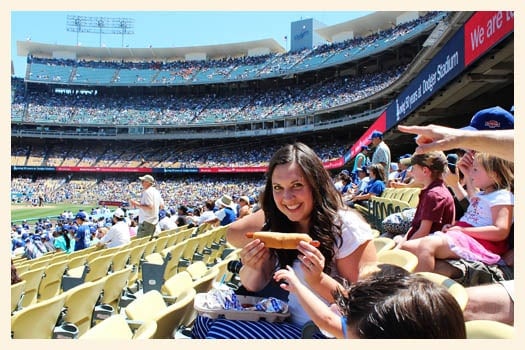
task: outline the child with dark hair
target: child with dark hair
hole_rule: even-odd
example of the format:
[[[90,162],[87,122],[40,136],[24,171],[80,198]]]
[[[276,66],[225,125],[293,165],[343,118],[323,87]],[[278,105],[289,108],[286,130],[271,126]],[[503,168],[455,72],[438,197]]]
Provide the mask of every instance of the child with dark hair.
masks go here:
[[[462,310],[456,300],[446,288],[423,277],[412,274],[388,264],[378,265],[378,269],[346,288],[339,288],[333,291],[335,303],[329,307],[318,298],[311,290],[301,283],[290,267],[277,271],[274,278],[282,282],[281,287],[297,297],[314,322],[324,333],[337,338],[371,339],[378,338],[388,339],[429,338],[466,338],[466,333]]]

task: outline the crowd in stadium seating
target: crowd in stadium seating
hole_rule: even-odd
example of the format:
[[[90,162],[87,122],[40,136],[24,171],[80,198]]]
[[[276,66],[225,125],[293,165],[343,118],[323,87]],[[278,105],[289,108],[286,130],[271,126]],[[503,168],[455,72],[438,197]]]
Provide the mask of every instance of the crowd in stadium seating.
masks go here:
[[[225,96],[210,94],[187,96],[164,95],[156,96],[130,96],[125,98],[118,96],[107,96],[84,94],[61,94],[49,92],[33,91],[29,92],[26,98],[15,95],[12,108],[13,118],[20,118],[21,113],[26,110],[23,121],[30,122],[49,122],[74,124],[93,124],[126,125],[148,124],[153,125],[196,124],[216,123],[226,121],[237,121],[260,120],[292,115],[301,115],[347,104],[360,100],[383,90],[397,80],[405,70],[405,65],[377,73],[364,74],[359,76],[339,78],[312,85],[302,85],[249,94],[240,94]]]
[[[291,69],[307,57],[313,61],[321,62],[324,60],[316,60],[315,56],[326,57],[339,51],[346,51],[356,48],[365,48],[380,41],[388,43],[408,33],[420,24],[441,18],[444,14],[440,12],[432,11],[416,19],[364,37],[357,37],[337,43],[329,43],[310,49],[280,54],[271,54],[255,57],[228,57],[212,60],[186,61],[181,60],[160,62],[159,61],[143,62],[109,61],[96,61],[40,58],[29,56],[28,63],[44,67],[63,66],[72,67],[71,71],[66,72],[71,75],[64,78],[60,75],[54,76],[52,69],[47,73],[38,71],[30,72],[30,75],[38,80],[63,81],[69,79],[73,82],[90,82],[89,78],[84,77],[74,68],[78,67],[97,69],[116,70],[114,74],[109,74],[110,80],[106,83],[124,83],[118,70],[137,70],[131,76],[133,80],[128,83],[159,83],[168,84],[179,80],[191,82],[199,82],[214,81],[218,75],[221,79],[232,80],[253,78],[258,79],[267,76],[280,75],[292,72]],[[160,71],[160,74],[148,74],[147,71]]]
[[[190,147],[187,143],[178,145],[174,144],[169,147],[139,143],[126,143],[121,145],[86,142],[79,142],[63,144],[31,145],[13,145],[11,157],[11,165],[28,166],[87,166],[110,167],[156,167],[177,168],[251,166],[265,166],[269,157],[276,149],[277,145],[266,143],[262,145],[256,142],[240,142],[236,144],[216,145]],[[348,140],[342,139],[334,140],[330,143],[310,143],[322,160],[327,161],[340,158],[348,148]]]

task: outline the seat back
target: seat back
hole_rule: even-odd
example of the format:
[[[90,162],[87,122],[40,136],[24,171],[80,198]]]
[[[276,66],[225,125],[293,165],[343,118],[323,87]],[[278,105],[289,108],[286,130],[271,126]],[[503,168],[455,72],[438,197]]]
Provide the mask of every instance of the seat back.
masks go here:
[[[183,291],[193,287],[193,281],[190,274],[186,271],[183,271],[176,274],[167,280],[166,280],[161,289],[161,293],[171,297],[178,297]]]
[[[23,298],[26,282],[26,281],[23,280],[19,282],[11,285],[11,314],[16,310],[18,309],[21,303],[21,299]],[[190,280],[191,282],[191,277]]]
[[[153,337],[155,339],[165,339],[174,338],[174,333],[183,323],[186,320],[188,312],[193,311],[193,304],[196,293],[195,289],[191,288],[186,290],[178,297],[176,302],[155,315],[154,320],[156,321],[157,327],[156,331]]]
[[[515,332],[514,327],[504,323],[496,321],[490,320],[473,320],[465,322],[466,329],[467,339],[510,339],[514,338]]]
[[[104,286],[105,279],[99,279],[98,281],[90,282],[85,282],[82,284],[67,291],[65,305],[67,309],[65,321],[73,323],[78,327],[79,335],[84,334],[92,325],[92,318],[94,309],[99,299]]]
[[[17,339],[51,339],[53,335],[53,331],[62,310],[66,296],[65,294],[61,294],[47,300],[37,303],[25,308],[11,316],[11,326],[12,338]]]
[[[132,339],[153,339],[155,334],[157,330],[157,322],[152,320],[153,321],[148,321],[144,323],[137,329],[133,335]]]
[[[66,269],[69,263],[65,260],[61,262],[57,262],[47,266],[45,270],[45,274],[40,284],[38,292],[38,301],[46,300],[59,294],[61,285],[62,278]]]
[[[103,295],[101,301],[102,304],[108,304],[112,306],[114,310],[118,311],[118,306],[123,290],[126,288],[128,280],[132,270],[132,266],[129,266],[102,278],[104,280]]]
[[[181,258],[184,251],[185,247],[184,243],[180,243],[168,248],[167,247],[165,252],[167,257],[168,252],[171,259],[167,262],[164,272],[164,281],[175,275],[178,271],[178,267],[180,258]]]
[[[213,283],[217,277],[219,273],[219,269],[217,268],[211,268],[207,270],[206,270],[204,274],[203,274],[199,277],[195,279],[194,280],[193,287],[195,288],[197,293],[205,293],[209,291],[212,287]]]
[[[377,237],[372,240],[376,249],[376,253],[378,253],[385,250],[389,250],[394,248],[395,246],[395,242],[393,239],[385,237]]]
[[[131,254],[132,248],[127,248],[117,252],[113,255],[113,259],[111,265],[111,271],[115,272],[124,269],[127,264],[129,260]]]
[[[154,252],[161,252],[165,247],[166,249],[166,245],[169,238],[169,236],[165,235],[156,239],[156,244],[154,250]]]
[[[37,296],[40,284],[44,274],[46,267],[42,267],[37,269],[31,270],[19,275],[20,278],[26,282],[24,297],[20,305],[24,308],[36,302],[37,300]]]
[[[466,307],[468,300],[468,294],[464,286],[450,278],[446,276],[437,273],[429,272],[418,272],[418,274],[436,283],[445,287],[454,297],[458,303],[462,311],[464,311]]]
[[[83,255],[78,255],[69,259],[68,260],[68,269],[73,269],[78,268],[85,265],[87,261],[87,254],[81,254]]]
[[[155,315],[160,313],[162,311],[167,307],[160,292],[156,290],[150,290],[130,303],[125,309],[125,313],[128,318],[132,320],[145,321],[153,320]]]
[[[418,260],[417,256],[412,253],[405,250],[397,249],[391,249],[382,251],[377,254],[377,259],[378,263],[383,263],[395,265],[403,268],[409,272],[414,272],[414,271],[418,264]]]
[[[89,264],[89,269],[90,269],[85,278],[85,282],[91,281],[95,281],[104,277],[108,274],[113,258],[114,254],[100,256],[92,260]]]
[[[208,269],[206,265],[203,261],[196,261],[188,266],[185,270],[189,273],[193,280],[195,280],[201,277],[205,274]]]
[[[151,240],[146,243],[145,249],[143,253],[143,256],[147,256],[152,253],[153,253],[156,247],[157,243],[157,241],[155,240]]]
[[[133,334],[124,316],[116,314],[118,315],[113,315],[97,324],[85,332],[83,335],[79,336],[79,339],[114,339],[129,340],[133,338]]]

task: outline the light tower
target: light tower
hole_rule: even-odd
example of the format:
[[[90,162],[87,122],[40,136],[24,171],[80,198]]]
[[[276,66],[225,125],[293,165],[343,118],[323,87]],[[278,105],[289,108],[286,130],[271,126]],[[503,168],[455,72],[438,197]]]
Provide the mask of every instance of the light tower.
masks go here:
[[[134,19],[130,18],[123,18],[95,17],[81,16],[67,15],[66,30],[72,32],[76,32],[77,36],[76,40],[77,47],[79,43],[79,32],[88,33],[99,33],[99,46],[102,47],[102,34],[118,34],[122,36],[122,47],[124,47],[124,35],[134,34]]]

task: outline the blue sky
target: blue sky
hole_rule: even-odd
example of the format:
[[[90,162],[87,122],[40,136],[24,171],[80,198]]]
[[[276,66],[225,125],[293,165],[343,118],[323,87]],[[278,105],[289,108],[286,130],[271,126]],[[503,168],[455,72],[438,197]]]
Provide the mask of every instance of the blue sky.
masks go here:
[[[347,21],[371,13],[364,11],[249,11],[191,11],[89,12],[64,11],[59,12],[41,11],[11,11],[11,55],[17,77],[25,73],[25,57],[17,56],[16,41],[30,40],[44,43],[68,45],[77,45],[77,39],[77,34],[66,30],[67,15],[98,17],[119,17],[132,18],[134,22],[134,34],[124,36],[124,46],[135,47],[179,47],[220,44],[273,38],[287,49],[291,43],[285,41],[284,36],[290,37],[290,28],[291,22],[311,17],[328,26]],[[79,44],[83,46],[97,47],[101,44],[109,47],[122,47],[122,35],[97,34],[79,33],[78,38]]]

